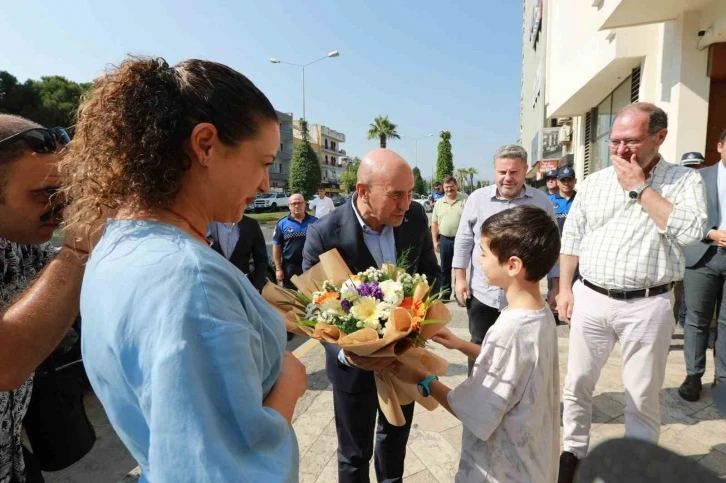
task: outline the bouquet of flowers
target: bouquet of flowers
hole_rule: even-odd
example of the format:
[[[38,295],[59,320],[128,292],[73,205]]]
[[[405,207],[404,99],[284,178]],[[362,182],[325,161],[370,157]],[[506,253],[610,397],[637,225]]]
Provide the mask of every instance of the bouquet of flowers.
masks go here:
[[[374,268],[355,274],[350,272],[335,248],[320,256],[320,263],[292,281],[298,290],[286,290],[269,283],[262,292],[265,299],[281,312],[286,322],[288,331],[308,336],[324,342],[333,343],[359,356],[378,357],[396,357],[402,363],[417,366],[443,376],[447,369],[446,361],[425,349],[425,342],[450,321],[451,315],[438,294],[433,294],[424,275],[407,273],[402,266],[384,265],[380,269]],[[391,372],[375,372],[379,397],[383,411],[391,424],[402,426],[405,422],[399,405],[417,401],[432,411],[437,405],[433,398],[420,396],[415,386],[398,381]]]

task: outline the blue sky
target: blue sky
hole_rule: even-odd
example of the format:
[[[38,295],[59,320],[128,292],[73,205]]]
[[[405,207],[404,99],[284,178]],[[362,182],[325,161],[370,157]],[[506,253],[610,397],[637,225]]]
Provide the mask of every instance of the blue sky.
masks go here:
[[[518,139],[522,21],[521,1],[453,0],[448,2],[371,0],[364,2],[310,0],[206,1],[66,1],[62,3],[33,0],[21,2],[5,2],[0,11],[0,70],[7,70],[22,81],[44,75],[62,75],[74,81],[88,81],[102,73],[107,65],[120,62],[127,53],[162,56],[172,64],[187,58],[203,58],[225,63],[250,77],[267,95],[278,110],[302,115],[301,73],[297,67],[269,63],[270,56],[302,64],[338,49],[339,58],[327,59],[306,69],[306,105],[308,121],[321,123],[346,134],[348,155],[363,155],[377,144],[365,138],[368,125],[378,114],[388,114],[402,135],[417,137],[432,133],[436,136],[418,142],[418,165],[427,177],[435,163],[439,130],[451,130],[455,167],[476,167],[482,179],[493,179],[492,154],[498,146]],[[392,141],[389,146],[415,165],[415,146],[412,140]]]

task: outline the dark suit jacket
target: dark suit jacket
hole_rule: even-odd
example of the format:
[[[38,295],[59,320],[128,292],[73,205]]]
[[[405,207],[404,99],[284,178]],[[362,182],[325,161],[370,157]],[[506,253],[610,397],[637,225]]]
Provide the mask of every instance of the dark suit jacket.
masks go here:
[[[306,270],[319,262],[319,255],[336,247],[351,272],[356,273],[376,266],[376,262],[364,242],[362,229],[352,206],[352,200],[309,227],[303,252],[303,270]],[[408,250],[408,272],[425,274],[433,286],[433,293],[438,291],[443,276],[435,253],[429,229],[427,216],[422,205],[412,202],[402,224],[394,229],[397,260]],[[373,373],[349,367],[339,363],[337,357],[339,350],[337,346],[326,344],[327,358],[327,375],[336,388],[348,392],[358,392],[375,386]]]
[[[234,226],[239,230],[239,240],[233,251],[229,261],[247,275],[253,285],[258,291],[262,289],[267,281],[266,274],[268,263],[265,240],[258,222],[244,215],[241,221]],[[212,240],[212,248],[224,257],[219,240],[219,236],[215,228],[211,228],[210,233]],[[250,261],[251,257],[255,270],[251,273],[250,266]]]
[[[718,187],[717,183],[720,160],[717,164],[700,170],[699,171],[703,178],[706,187],[707,203],[707,225],[701,241],[696,244],[682,247],[686,260],[686,266],[690,268],[697,264],[705,254],[712,242],[705,237],[711,229],[718,229],[721,208],[718,193]]]

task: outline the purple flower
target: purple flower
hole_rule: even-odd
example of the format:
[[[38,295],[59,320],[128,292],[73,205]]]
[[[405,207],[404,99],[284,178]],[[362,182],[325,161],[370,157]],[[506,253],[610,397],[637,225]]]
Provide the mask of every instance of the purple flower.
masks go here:
[[[379,286],[376,282],[364,282],[359,286],[358,291],[359,296],[366,296],[375,298],[382,301],[384,297],[383,293]]]
[[[349,313],[352,306],[353,306],[353,302],[349,300],[345,300],[345,299],[341,301],[341,306],[345,313]]]

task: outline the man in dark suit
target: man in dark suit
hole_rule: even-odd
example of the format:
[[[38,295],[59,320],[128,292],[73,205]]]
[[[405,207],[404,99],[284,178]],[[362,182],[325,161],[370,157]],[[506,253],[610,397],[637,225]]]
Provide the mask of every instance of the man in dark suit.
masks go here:
[[[686,315],[684,330],[684,352],[687,376],[679,389],[679,395],[685,400],[693,402],[699,400],[702,387],[701,380],[706,368],[706,356],[714,307],[726,280],[726,131],[724,131],[717,146],[722,159],[714,165],[700,170],[705,183],[707,196],[707,228],[702,240],[694,245],[682,247],[686,260],[686,269],[683,282],[685,295]],[[715,348],[716,374],[714,385],[726,382],[726,312],[723,298],[718,313],[717,343]]]
[[[212,243],[212,248],[223,256],[249,277],[250,281],[257,290],[261,291],[266,282],[266,273],[268,262],[265,240],[258,221],[244,215],[241,221],[232,225],[215,222],[211,223],[208,230]],[[250,268],[252,260],[253,269]]]
[[[414,180],[411,168],[400,156],[386,149],[375,149],[361,161],[355,194],[350,201],[309,228],[303,254],[303,269],[307,270],[319,261],[319,255],[334,248],[338,250],[351,271],[355,273],[387,263],[401,262],[405,253],[408,273],[424,273],[437,292],[442,276],[429,232],[427,215],[420,204],[411,202]],[[402,407],[407,422],[403,427],[395,427],[388,423],[379,409],[373,371],[389,368],[396,359],[390,358],[365,358],[343,351],[336,346],[326,344],[326,372],[333,386],[335,415],[338,438],[338,468],[339,482],[369,482],[369,463],[373,453],[374,426],[378,414],[378,423],[375,450],[375,471],[379,482],[402,482],[406,447],[414,411],[413,403]]]

